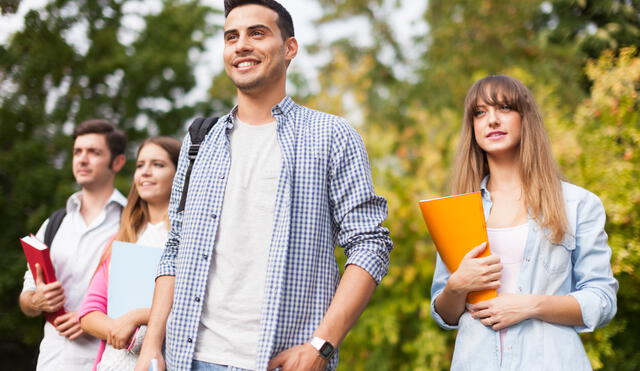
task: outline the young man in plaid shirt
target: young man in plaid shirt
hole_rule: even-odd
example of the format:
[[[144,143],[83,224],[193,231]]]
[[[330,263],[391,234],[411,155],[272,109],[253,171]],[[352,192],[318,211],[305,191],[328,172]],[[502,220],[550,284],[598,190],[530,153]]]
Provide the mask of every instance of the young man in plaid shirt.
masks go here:
[[[337,348],[366,306],[376,286],[387,272],[392,244],[387,230],[381,226],[387,214],[386,201],[374,193],[366,151],[359,135],[344,119],[297,105],[285,93],[287,66],[296,55],[298,47],[290,14],[276,1],[226,1],[225,5],[224,58],[226,72],[237,87],[237,106],[227,115],[221,117],[202,143],[191,174],[185,210],[177,212],[188,164],[187,153],[191,138],[185,138],[169,210],[172,229],[159,269],[149,327],[137,369],[146,371],[150,360],[156,358],[161,369],[178,370],[334,370],[337,365]],[[335,245],[340,245],[348,258],[342,279],[334,256]],[[166,329],[166,354],[160,352]]]

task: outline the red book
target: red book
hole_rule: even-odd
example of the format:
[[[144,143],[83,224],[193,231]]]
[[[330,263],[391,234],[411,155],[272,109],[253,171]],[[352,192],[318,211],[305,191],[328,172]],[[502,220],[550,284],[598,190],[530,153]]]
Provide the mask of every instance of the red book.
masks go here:
[[[37,280],[35,263],[38,263],[42,271],[43,275],[44,283],[47,284],[57,281],[51,260],[49,247],[32,235],[28,235],[20,239],[21,244],[34,279]],[[55,318],[66,313],[65,308],[61,308],[55,312],[43,312],[45,319],[52,324]]]

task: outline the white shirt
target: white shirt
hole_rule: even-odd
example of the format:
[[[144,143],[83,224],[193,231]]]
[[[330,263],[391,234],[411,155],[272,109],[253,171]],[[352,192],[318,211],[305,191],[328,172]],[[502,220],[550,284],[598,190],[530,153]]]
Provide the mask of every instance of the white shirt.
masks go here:
[[[168,238],[168,228],[166,222],[163,221],[155,224],[148,223],[145,229],[139,236],[135,244],[152,247],[164,248],[166,242]]]
[[[236,119],[231,138],[231,164],[221,213],[220,224],[209,273],[209,279],[193,358],[207,362],[233,366],[245,369],[253,369],[256,363],[261,313],[266,277],[268,251],[273,228],[276,194],[281,167],[281,152],[276,133],[276,122],[260,125],[249,125]]]
[[[96,269],[105,245],[118,230],[121,212],[126,203],[126,198],[115,189],[100,214],[90,225],[86,225],[80,211],[83,193],[77,192],[68,198],[66,208],[67,212],[52,242],[50,255],[57,278],[64,288],[65,300],[64,308],[68,311],[73,311],[78,309],[87,290],[91,279]],[[41,342],[37,370],[85,371],[91,369],[99,347],[99,340],[86,334],[72,341],[58,334],[54,326],[46,322],[44,328],[44,336]],[[27,268],[24,277],[23,291],[34,291],[36,287],[32,274]],[[42,225],[36,235],[37,239],[44,240],[44,234],[48,220]]]

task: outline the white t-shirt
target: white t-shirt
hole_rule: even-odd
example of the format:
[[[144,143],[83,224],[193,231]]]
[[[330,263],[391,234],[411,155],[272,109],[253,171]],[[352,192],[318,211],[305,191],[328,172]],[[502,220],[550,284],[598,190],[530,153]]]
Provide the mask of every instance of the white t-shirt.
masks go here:
[[[257,355],[261,313],[266,275],[268,250],[272,234],[276,194],[281,167],[281,152],[276,133],[277,126],[276,122],[260,125],[249,125],[236,119],[231,136],[231,165],[225,192],[219,228],[209,273],[209,279],[199,327],[194,356],[196,360],[254,370]]]
[[[78,191],[69,198],[66,206],[67,212],[52,242],[50,254],[56,277],[64,289],[65,299],[64,308],[69,311],[77,310],[82,302],[106,244],[117,231],[119,224],[121,211],[126,203],[126,198],[115,189],[99,216],[88,226],[80,212],[82,193]],[[73,341],[59,335],[55,327],[46,321],[44,328],[44,336],[40,344],[40,351],[38,359],[37,370],[85,371],[92,368],[100,343],[98,339],[86,334]],[[23,291],[35,290],[36,286],[31,272],[27,269],[24,276]],[[43,241],[48,220],[41,227],[36,236]]]
[[[151,247],[164,248],[167,240],[168,240],[168,228],[166,223],[163,221],[156,224],[148,223],[144,231],[141,233],[136,242],[136,244]]]

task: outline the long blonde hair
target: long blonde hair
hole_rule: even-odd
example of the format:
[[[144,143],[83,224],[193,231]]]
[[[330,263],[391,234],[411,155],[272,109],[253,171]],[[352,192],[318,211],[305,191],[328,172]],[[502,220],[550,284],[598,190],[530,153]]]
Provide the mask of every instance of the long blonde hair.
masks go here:
[[[562,193],[561,174],[553,157],[550,144],[541,115],[530,90],[517,79],[503,75],[487,76],[476,82],[469,90],[465,99],[465,106],[463,122],[455,163],[453,178],[453,192],[457,194],[478,191],[483,178],[490,174],[486,154],[477,143],[475,138],[473,122],[478,100],[483,101],[488,105],[497,105],[506,104],[521,114],[521,136],[519,157],[521,178],[526,206],[531,216],[542,227],[550,231],[549,239],[554,242],[560,242],[568,229],[568,225]]]
[[[147,201],[143,200],[140,196],[134,183],[132,181],[132,185],[128,195],[127,204],[123,210],[121,216],[119,230],[112,240],[116,240],[126,242],[136,242],[143,229],[148,223],[150,219],[148,205]],[[136,159],[146,144],[156,144],[166,151],[169,157],[176,168],[181,145],[180,141],[170,137],[160,136],[148,138],[141,143],[136,154]],[[103,253],[98,267],[111,256],[112,243],[110,242]],[[165,222],[169,225],[168,215],[165,215]]]

